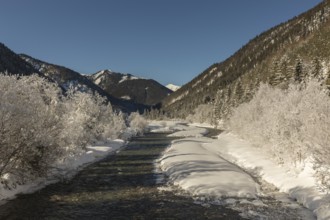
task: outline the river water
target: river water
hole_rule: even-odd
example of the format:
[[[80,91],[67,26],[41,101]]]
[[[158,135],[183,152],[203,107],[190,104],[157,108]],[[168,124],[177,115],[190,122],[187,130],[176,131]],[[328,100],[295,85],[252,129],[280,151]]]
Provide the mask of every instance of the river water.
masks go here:
[[[177,190],[171,191],[159,191],[157,187],[162,187],[165,183],[159,183],[159,179],[165,179],[167,178],[154,173],[154,161],[169,144],[172,139],[161,133],[150,133],[142,137],[135,138],[121,151],[115,155],[111,155],[100,161],[87,167],[76,175],[74,178],[68,181],[63,181],[49,186],[33,194],[20,195],[15,199],[8,202],[0,207],[0,219],[116,219],[120,220],[131,219],[141,220],[146,219],[242,219],[237,211],[232,210],[223,206],[215,205],[203,205],[197,204],[190,196],[180,195]]]

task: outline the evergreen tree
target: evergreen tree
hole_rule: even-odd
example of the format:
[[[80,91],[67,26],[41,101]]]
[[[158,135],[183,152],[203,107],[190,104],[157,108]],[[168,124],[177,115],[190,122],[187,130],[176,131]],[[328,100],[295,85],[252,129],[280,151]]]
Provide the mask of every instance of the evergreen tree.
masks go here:
[[[238,105],[242,103],[243,101],[244,91],[242,85],[242,83],[240,79],[239,78],[236,84],[235,91],[235,101],[236,103],[234,104]]]
[[[302,83],[304,81],[303,70],[303,66],[302,61],[301,59],[297,59],[296,65],[295,67],[294,78],[295,82],[300,83]]]
[[[273,64],[272,71],[272,75],[269,80],[270,85],[275,86],[279,85],[284,79],[284,78],[281,72],[279,63],[278,61],[274,61]]]
[[[312,77],[317,79],[321,80],[322,77],[321,74],[322,65],[320,59],[319,61],[319,57],[318,59],[317,57],[313,59],[312,62]]]
[[[216,95],[213,107],[213,114],[212,123],[216,128],[218,125],[218,123],[221,118],[221,111],[220,111],[222,103],[221,104],[222,100],[223,90],[221,90],[219,89],[216,94]]]
[[[281,58],[279,66],[280,67],[280,71],[282,74],[284,82],[285,81],[289,81],[292,76],[291,75],[289,69],[290,71],[289,63],[290,61],[287,55],[285,55]]]

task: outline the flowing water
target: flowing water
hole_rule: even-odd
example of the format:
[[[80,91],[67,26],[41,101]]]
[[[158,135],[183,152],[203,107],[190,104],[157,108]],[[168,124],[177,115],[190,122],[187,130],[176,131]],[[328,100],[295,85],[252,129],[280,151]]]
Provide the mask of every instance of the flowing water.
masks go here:
[[[237,211],[232,210],[223,206],[208,204],[207,206],[198,204],[189,196],[181,195],[176,191],[160,191],[157,189],[166,183],[159,183],[158,179],[167,179],[160,174],[155,174],[154,169],[154,161],[169,144],[172,139],[167,137],[166,134],[151,133],[141,137],[134,138],[127,147],[115,155],[110,155],[101,161],[87,167],[76,175],[73,179],[48,186],[38,192],[32,194],[20,195],[15,199],[6,203],[0,207],[0,219],[91,219],[116,219],[120,220],[131,219],[141,220],[148,219],[242,219]]]
[[[122,220],[131,219],[141,220],[150,219],[242,219],[242,215],[248,219],[305,219],[309,212],[293,201],[280,201],[274,198],[280,195],[276,188],[262,181],[261,178],[255,177],[256,181],[260,184],[263,195],[254,200],[250,200],[235,198],[224,198],[215,202],[193,198],[175,187],[167,184],[166,177],[161,173],[155,171],[155,161],[174,138],[167,137],[165,133],[149,133],[144,136],[135,138],[122,150],[115,155],[111,155],[96,163],[90,165],[81,171],[72,179],[51,185],[33,194],[20,195],[15,199],[8,202],[0,207],[0,219],[29,219],[33,220],[42,219],[114,219]],[[209,137],[217,135],[219,130],[209,129]],[[172,190],[158,190],[162,188]]]

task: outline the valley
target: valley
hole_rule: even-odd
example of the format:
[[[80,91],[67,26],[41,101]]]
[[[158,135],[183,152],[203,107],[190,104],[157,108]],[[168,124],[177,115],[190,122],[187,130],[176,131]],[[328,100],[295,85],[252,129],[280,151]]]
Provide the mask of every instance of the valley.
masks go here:
[[[254,4],[243,1],[238,4],[219,2],[159,3],[155,5],[148,3],[104,1],[97,4],[89,2],[74,4],[60,0],[49,8],[32,0],[28,10],[15,13],[12,19],[3,19],[6,39],[15,50],[0,42],[0,219],[255,219],[330,220],[330,0],[316,1],[313,7],[301,13],[302,5],[307,6],[311,1],[303,0],[293,6],[288,2],[273,1]],[[26,31],[24,46],[18,40],[22,33],[7,37],[10,31]],[[50,14],[41,16],[27,24],[26,11],[33,16],[45,11]],[[300,12],[293,17],[290,13],[299,8]],[[233,42],[245,43],[238,48]],[[94,14],[95,6],[101,13]],[[253,18],[255,23],[244,23]],[[259,28],[256,36],[254,26]],[[188,75],[190,79],[181,84]],[[37,32],[33,27],[42,27]],[[253,33],[253,38],[246,40]]]

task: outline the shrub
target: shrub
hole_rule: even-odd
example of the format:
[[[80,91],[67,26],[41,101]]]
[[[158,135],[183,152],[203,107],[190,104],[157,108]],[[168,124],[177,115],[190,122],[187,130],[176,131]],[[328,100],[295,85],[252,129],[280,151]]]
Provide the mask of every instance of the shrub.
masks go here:
[[[63,156],[63,152],[59,142],[56,140],[59,138],[62,128],[61,114],[60,91],[56,85],[47,82],[47,81],[36,76],[22,77],[19,80],[17,76],[0,75],[0,80],[0,176],[10,175],[19,182],[24,182],[26,178],[33,176],[40,176],[46,174],[48,166],[55,161],[58,157]]]
[[[199,105],[194,111],[193,114],[189,114],[186,119],[187,120],[190,122],[207,123],[212,123],[213,112],[214,107],[212,105],[206,104],[201,104],[203,105]]]
[[[239,135],[260,147],[266,149],[278,163],[293,165],[297,168],[302,168],[304,164],[307,160],[312,160],[318,178],[325,184],[330,186],[330,135],[328,134],[330,127],[330,100],[326,89],[322,88],[317,81],[310,81],[306,86],[292,85],[288,90],[282,90],[265,85],[261,85],[254,98],[248,103],[243,104],[234,110],[232,115],[228,122],[229,128]]]
[[[129,126],[132,130],[134,132],[133,135],[139,135],[143,134],[147,125],[147,122],[143,116],[142,116],[137,112],[132,112],[128,118]]]
[[[79,92],[72,88],[68,91],[66,96],[62,95],[62,90],[56,85],[36,75],[28,76],[16,76],[0,75],[0,179],[2,183],[10,187],[40,176],[45,176],[51,167],[56,163],[61,162],[67,158],[72,157],[84,151],[87,145],[97,140],[105,141],[109,139],[117,138],[126,130],[125,118],[121,112],[114,112],[110,104],[105,102],[105,99],[97,94]],[[145,122],[138,114],[132,114],[129,119],[131,125],[136,134],[141,133],[145,126]]]

